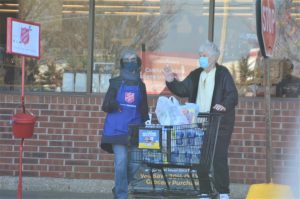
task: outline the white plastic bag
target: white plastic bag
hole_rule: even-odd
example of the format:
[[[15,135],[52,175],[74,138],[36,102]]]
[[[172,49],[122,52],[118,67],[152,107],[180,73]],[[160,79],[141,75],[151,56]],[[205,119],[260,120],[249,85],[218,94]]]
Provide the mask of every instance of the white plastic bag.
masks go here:
[[[187,119],[183,113],[180,106],[181,106],[178,101],[174,96],[169,97],[169,98],[164,96],[160,96],[157,101],[157,103],[155,111],[158,120],[160,124],[165,125],[173,125],[188,124],[188,120]]]

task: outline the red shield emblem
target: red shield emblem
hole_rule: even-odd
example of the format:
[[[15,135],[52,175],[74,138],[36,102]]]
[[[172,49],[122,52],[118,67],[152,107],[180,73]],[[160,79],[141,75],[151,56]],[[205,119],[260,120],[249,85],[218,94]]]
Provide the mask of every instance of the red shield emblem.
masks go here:
[[[135,94],[131,92],[125,92],[125,100],[126,102],[131,104],[132,103],[135,101]]]
[[[30,33],[29,35],[30,29],[28,28],[21,28],[20,43],[28,44],[27,43],[29,42],[30,38]]]

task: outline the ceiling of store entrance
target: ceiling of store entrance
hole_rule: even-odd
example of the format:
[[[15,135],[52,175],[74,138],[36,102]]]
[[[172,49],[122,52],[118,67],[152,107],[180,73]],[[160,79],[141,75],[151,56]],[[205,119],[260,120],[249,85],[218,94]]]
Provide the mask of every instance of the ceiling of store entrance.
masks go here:
[[[161,0],[95,0],[95,11],[96,15],[100,14],[115,15],[160,15],[161,9]],[[224,9],[228,9],[231,10],[231,15],[236,16],[253,16],[255,12],[253,11],[253,7],[248,7],[245,5],[251,5],[248,3],[254,3],[256,0],[248,0],[230,1],[216,0],[216,7],[215,16],[222,16],[226,14]],[[88,14],[89,10],[89,0],[62,0],[62,14]],[[20,0],[0,0],[0,16],[13,15],[19,13],[19,4]],[[292,15],[296,17],[297,21],[300,18],[298,11],[300,0],[292,0]],[[202,14],[208,15],[208,10]],[[208,0],[204,0],[203,2],[208,2]]]
[[[98,1],[100,0],[95,0],[96,6],[95,4],[96,14],[129,15],[159,15],[160,11],[160,0],[104,0]],[[88,5],[89,0],[63,0],[63,8],[62,12],[65,14],[88,14],[89,8],[89,3]],[[15,14],[19,12],[19,7],[18,0],[0,0],[0,14],[11,14],[15,13]]]
[[[7,14],[14,14],[18,13],[18,0],[1,0],[0,3],[0,15]]]

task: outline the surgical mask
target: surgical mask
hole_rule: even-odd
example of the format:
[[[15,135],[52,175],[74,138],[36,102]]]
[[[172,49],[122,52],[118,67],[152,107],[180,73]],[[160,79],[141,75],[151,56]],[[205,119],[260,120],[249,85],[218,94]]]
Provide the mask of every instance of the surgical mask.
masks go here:
[[[199,57],[198,62],[199,62],[199,66],[204,69],[208,68],[209,64],[208,59],[208,57]]]

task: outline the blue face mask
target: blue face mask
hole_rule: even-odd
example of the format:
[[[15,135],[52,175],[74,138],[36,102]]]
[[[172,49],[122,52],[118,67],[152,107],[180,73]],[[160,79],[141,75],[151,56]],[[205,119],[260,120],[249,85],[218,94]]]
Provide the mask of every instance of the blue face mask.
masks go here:
[[[201,68],[205,69],[208,68],[209,64],[208,59],[208,57],[199,57],[198,61]]]

